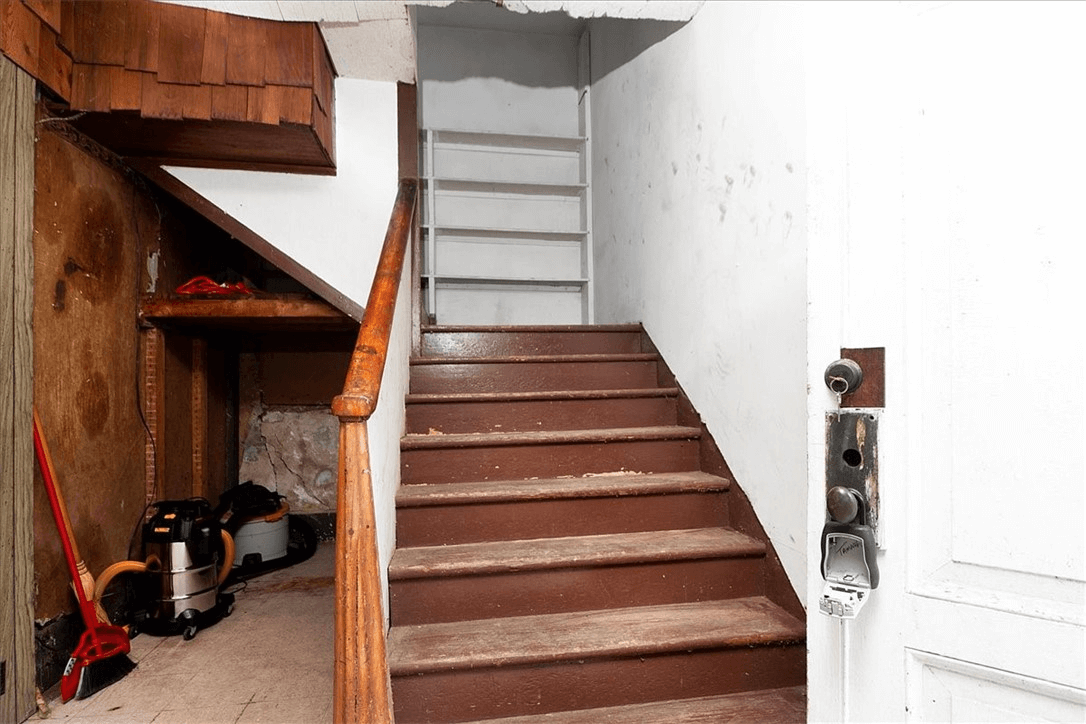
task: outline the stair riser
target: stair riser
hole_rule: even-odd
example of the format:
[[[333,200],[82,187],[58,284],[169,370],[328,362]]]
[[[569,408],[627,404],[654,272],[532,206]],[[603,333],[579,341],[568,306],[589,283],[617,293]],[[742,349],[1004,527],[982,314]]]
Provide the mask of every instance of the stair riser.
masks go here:
[[[587,362],[499,362],[491,363],[415,364],[411,368],[410,389],[411,393],[465,393],[625,389],[643,389],[657,386],[656,361],[636,361]]]
[[[519,445],[496,447],[443,448],[407,450],[401,454],[403,484],[529,479],[621,471],[640,472],[678,472],[698,469],[698,443],[691,440],[648,440],[628,442]]]
[[[412,403],[407,406],[407,434],[423,434],[436,430],[449,434],[477,432],[503,432],[583,429],[587,424],[599,428],[613,428],[675,425],[677,421],[675,398],[657,397],[589,400],[563,400],[453,403]]]
[[[641,351],[640,333],[635,331],[609,332],[504,332],[427,332],[422,337],[421,355],[430,357],[443,356],[449,357],[560,354],[593,354],[636,353]]]
[[[392,625],[407,625],[615,608],[671,603],[684,603],[759,595],[763,593],[762,557],[660,562],[590,568],[541,570],[510,573],[391,581]]]
[[[397,513],[397,546],[404,547],[468,543],[492,540],[509,540],[680,529],[690,529],[723,526],[728,519],[727,496],[719,492],[665,495],[537,500],[481,504],[398,508]]]
[[[805,645],[795,645],[700,651],[610,660],[523,667],[490,668],[393,677],[392,686],[396,721],[400,724],[461,722],[492,718],[687,698],[805,684]]]

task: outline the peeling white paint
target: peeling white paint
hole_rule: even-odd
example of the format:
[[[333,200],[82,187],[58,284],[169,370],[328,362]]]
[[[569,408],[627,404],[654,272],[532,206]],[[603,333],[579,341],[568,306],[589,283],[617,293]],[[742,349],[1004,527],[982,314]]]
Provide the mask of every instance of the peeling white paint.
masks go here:
[[[624,0],[597,2],[582,0],[505,0],[502,5],[508,10],[519,13],[528,13],[563,12],[574,18],[596,18],[601,17],[679,21],[687,21],[693,18],[704,3],[704,0]]]

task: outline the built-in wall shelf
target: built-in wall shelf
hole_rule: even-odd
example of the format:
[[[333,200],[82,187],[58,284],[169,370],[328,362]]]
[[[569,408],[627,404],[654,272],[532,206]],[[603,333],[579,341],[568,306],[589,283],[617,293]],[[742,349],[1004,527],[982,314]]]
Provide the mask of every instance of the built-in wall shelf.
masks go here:
[[[424,189],[422,282],[431,319],[443,324],[530,323],[592,323],[592,275],[589,142],[587,137],[478,132],[469,130],[429,129],[422,132]]]
[[[318,299],[285,297],[199,298],[146,298],[140,305],[140,320],[156,326],[183,327],[209,329],[240,329],[256,331],[276,331],[309,330],[348,331],[358,329],[358,323],[330,305]]]
[[[444,191],[477,191],[490,194],[565,195],[575,196],[581,193],[587,188],[587,184],[543,183],[534,183],[477,179],[435,177],[422,180],[424,184],[433,184],[437,193]]]

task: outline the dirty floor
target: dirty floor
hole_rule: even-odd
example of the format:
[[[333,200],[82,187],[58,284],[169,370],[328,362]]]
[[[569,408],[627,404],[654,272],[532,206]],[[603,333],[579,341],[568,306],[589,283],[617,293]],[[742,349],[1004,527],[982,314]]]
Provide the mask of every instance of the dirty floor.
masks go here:
[[[161,638],[142,634],[133,639],[131,657],[138,667],[123,679],[84,700],[61,703],[57,687],[49,693],[49,721],[94,724],[317,724],[332,722],[334,575],[334,543],[322,543],[311,560],[249,580],[245,588],[238,591],[234,614],[185,641],[179,636]],[[36,714],[27,721],[31,724],[42,719]]]

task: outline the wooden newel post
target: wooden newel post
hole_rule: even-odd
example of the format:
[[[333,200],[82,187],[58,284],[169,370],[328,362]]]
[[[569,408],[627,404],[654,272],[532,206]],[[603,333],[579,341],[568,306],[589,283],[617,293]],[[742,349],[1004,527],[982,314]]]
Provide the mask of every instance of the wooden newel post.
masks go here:
[[[367,422],[363,420],[342,420],[340,427],[340,462],[337,512],[335,586],[336,592],[335,638],[335,724],[388,723],[393,722],[385,642],[385,619],[382,607],[374,507],[369,459]]]

